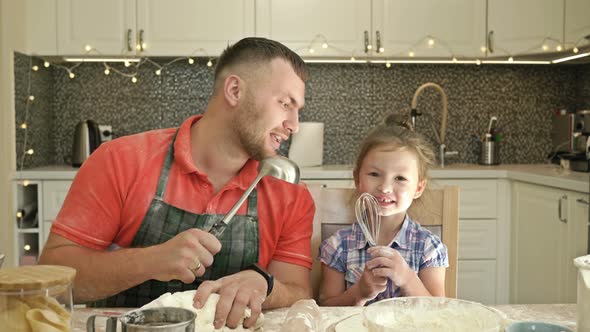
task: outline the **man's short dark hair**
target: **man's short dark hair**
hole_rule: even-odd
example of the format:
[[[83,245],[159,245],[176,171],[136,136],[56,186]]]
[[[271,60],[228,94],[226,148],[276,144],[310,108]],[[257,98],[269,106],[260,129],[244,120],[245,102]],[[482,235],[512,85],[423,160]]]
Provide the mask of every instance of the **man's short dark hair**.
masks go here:
[[[276,58],[280,58],[285,60],[290,63],[296,74],[305,82],[308,76],[307,68],[301,57],[281,43],[269,39],[257,37],[247,37],[230,46],[225,49],[218,60],[215,70],[214,80],[217,82],[221,72],[226,68],[236,64],[246,63],[269,62]]]

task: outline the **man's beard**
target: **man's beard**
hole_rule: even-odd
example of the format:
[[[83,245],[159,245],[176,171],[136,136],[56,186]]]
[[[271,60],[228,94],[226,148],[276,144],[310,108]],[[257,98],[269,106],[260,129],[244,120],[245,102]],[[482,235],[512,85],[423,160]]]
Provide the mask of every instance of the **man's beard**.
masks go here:
[[[247,92],[243,103],[237,111],[238,112],[234,120],[233,127],[243,147],[251,158],[259,161],[268,157],[275,155],[275,152],[268,152],[266,145],[266,135],[264,121],[260,115],[262,113],[261,109],[257,106],[251,93]]]

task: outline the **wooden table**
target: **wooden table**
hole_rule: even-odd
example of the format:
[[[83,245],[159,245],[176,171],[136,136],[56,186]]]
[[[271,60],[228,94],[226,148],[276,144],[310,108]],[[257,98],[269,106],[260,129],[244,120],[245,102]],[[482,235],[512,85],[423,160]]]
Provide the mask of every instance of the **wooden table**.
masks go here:
[[[509,319],[518,321],[525,320],[532,320],[541,321],[558,324],[568,327],[575,331],[576,319],[576,304],[531,304],[527,305],[503,305],[491,306],[506,314]],[[322,315],[322,326],[327,327],[336,322],[344,318],[361,312],[363,307],[320,307]],[[86,320],[89,315],[105,311],[118,312],[124,312],[129,309],[77,309],[73,315],[73,331],[86,331]],[[279,331],[288,309],[287,308],[264,311],[265,317],[263,331]],[[100,325],[97,331],[104,331],[104,321],[97,318],[97,325]]]

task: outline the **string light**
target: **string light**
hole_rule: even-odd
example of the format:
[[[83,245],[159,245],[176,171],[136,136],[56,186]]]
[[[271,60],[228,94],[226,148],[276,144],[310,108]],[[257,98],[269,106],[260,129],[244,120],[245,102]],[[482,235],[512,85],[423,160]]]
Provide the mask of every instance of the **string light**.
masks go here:
[[[513,62],[514,60],[514,59],[511,55],[508,59],[509,62]]]
[[[562,45],[557,45],[556,50],[557,51],[562,51],[563,47],[562,49]]]
[[[193,65],[195,61],[194,60],[194,59],[189,57],[188,59],[188,63],[192,65],[192,63]]]
[[[390,62],[386,62],[385,66],[387,67],[385,68],[391,68],[391,63]]]
[[[162,72],[161,69],[157,69],[155,72],[155,74],[159,76],[159,74],[160,76]]]
[[[213,65],[213,63],[211,59],[209,59],[207,63],[208,68],[209,67],[212,67]]]
[[[50,64],[48,61],[44,61],[44,67],[47,68],[51,65]]]
[[[380,47],[379,49],[379,53],[384,53],[385,51],[384,47]]]
[[[547,51],[549,49],[548,45],[544,44],[543,43],[542,48],[543,51]]]
[[[322,44],[322,48],[327,49],[328,48],[328,44],[325,42],[323,43]]]
[[[433,47],[435,43],[434,39],[430,38],[429,40],[428,38],[428,45],[431,49]]]
[[[23,215],[22,211],[18,211],[16,214],[16,216],[19,220],[20,219],[24,216]]]
[[[408,54],[409,57],[414,57],[415,55],[415,53],[413,51],[409,51]]]
[[[25,251],[29,251],[31,248],[31,246],[27,244],[28,245],[24,245],[24,249]]]
[[[85,45],[85,48],[84,48],[86,52],[89,52],[93,49],[92,46],[88,45]]]
[[[38,71],[39,69],[40,68],[36,65],[35,64],[32,68],[33,71]]]
[[[107,67],[104,71],[105,76],[106,75],[109,75],[110,73],[110,69],[108,68]]]
[[[34,101],[35,99],[34,95],[30,95],[29,97],[28,95],[28,100],[30,101]]]
[[[28,180],[24,180],[22,183],[23,186],[26,187],[30,184],[30,181]]]
[[[576,47],[573,48],[573,53],[578,53],[579,51],[580,50]]]
[[[128,61],[124,61],[124,65],[125,67],[129,67],[130,66],[130,62]]]
[[[26,154],[31,155],[35,154],[34,153],[34,149],[31,148],[27,150],[26,153]]]
[[[131,79],[132,83],[137,83],[138,80],[137,77],[133,76]]]
[[[488,49],[484,46],[481,46],[480,49],[481,53],[485,53],[487,50]]]
[[[308,49],[309,53],[313,54],[315,51],[313,48],[309,48],[309,51]]]
[[[20,126],[21,129],[27,129],[27,124],[26,123],[22,123]]]
[[[74,79],[75,78],[75,74],[74,73],[70,71],[68,75],[70,79]]]

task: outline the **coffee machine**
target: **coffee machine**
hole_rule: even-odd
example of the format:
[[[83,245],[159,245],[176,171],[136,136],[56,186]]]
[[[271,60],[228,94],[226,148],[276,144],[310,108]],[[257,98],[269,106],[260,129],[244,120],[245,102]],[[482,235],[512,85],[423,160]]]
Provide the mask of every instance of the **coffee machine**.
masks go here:
[[[568,160],[570,169],[574,171],[586,172],[590,172],[590,110],[580,110],[576,112],[569,112],[562,110],[555,113],[552,120],[552,131],[551,135],[553,144],[553,151],[560,159]]]

